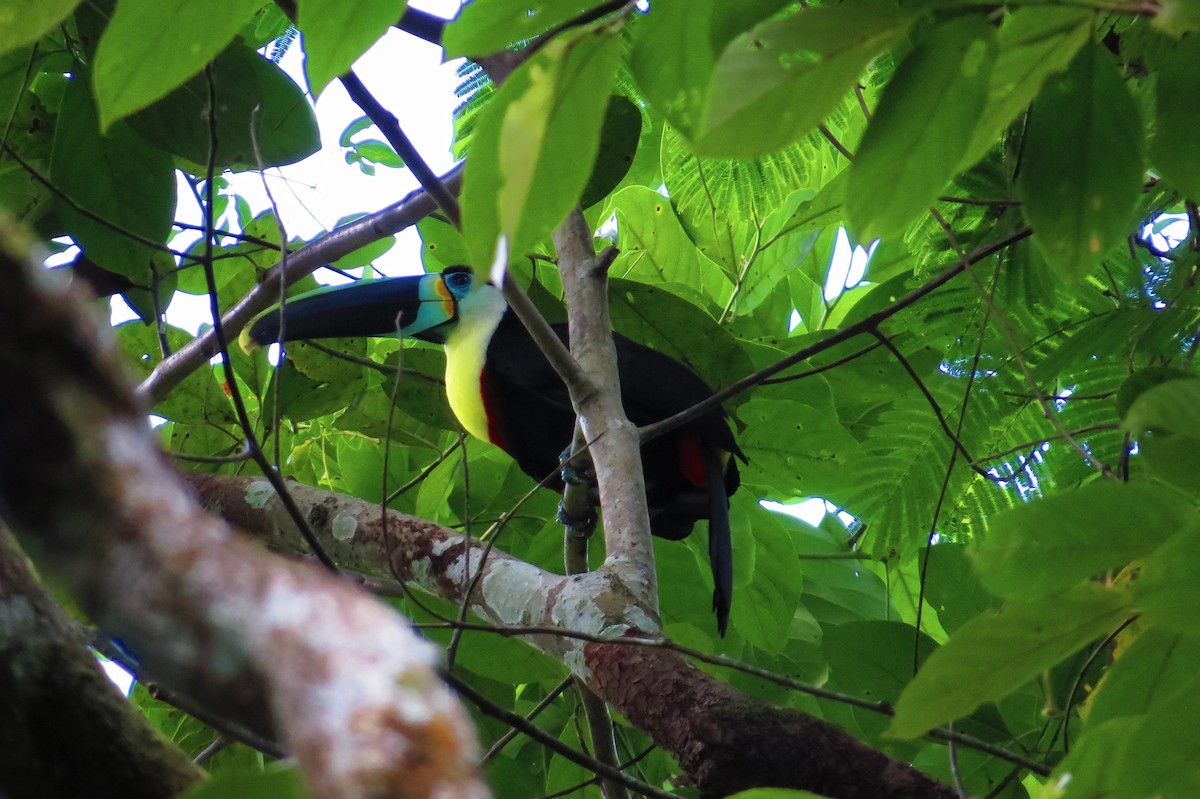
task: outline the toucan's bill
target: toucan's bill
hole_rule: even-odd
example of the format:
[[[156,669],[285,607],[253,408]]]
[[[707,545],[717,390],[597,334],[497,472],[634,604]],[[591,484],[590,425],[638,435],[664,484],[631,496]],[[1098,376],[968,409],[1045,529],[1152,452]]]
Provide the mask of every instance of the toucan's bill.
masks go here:
[[[240,344],[245,350],[279,341],[341,337],[389,336],[412,337],[440,343],[445,339],[441,327],[454,321],[457,313],[455,299],[446,285],[446,273],[362,281],[347,285],[329,286],[299,295],[264,312],[241,333]]]

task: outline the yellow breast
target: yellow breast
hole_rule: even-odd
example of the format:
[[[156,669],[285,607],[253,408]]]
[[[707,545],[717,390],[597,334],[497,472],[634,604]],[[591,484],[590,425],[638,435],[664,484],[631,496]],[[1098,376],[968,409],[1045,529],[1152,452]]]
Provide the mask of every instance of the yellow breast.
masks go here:
[[[491,286],[484,286],[462,301],[458,310],[460,320],[448,336],[445,345],[447,360],[445,380],[448,399],[452,410],[459,421],[470,434],[484,441],[490,441],[486,411],[483,398],[481,379],[483,373],[488,344],[507,307],[502,295]]]

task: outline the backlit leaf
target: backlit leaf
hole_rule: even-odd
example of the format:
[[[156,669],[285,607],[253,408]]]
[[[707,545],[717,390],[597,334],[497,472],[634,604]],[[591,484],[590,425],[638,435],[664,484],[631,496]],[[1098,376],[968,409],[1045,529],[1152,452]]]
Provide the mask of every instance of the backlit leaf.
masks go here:
[[[183,0],[121,0],[99,43],[95,58],[95,88],[102,129],[159,99],[197,73],[228,44],[239,30],[263,4],[260,0],[216,0],[200,3]]]
[[[406,7],[406,0],[303,0],[299,5],[297,23],[304,36],[305,70],[313,96],[319,95],[332,79],[348,71],[355,60],[374,44],[402,15]]]
[[[1096,638],[1112,631],[1131,612],[1128,595],[1089,582],[1043,602],[1010,602],[998,611],[985,613],[964,625],[931,655],[896,703],[896,714],[887,734],[900,738],[911,738],[968,714],[984,703],[1000,699]]]
[[[1017,507],[994,518],[986,537],[970,551],[985,586],[998,595],[1020,598],[1045,596],[1066,589],[1101,572],[1118,567],[1151,550],[1169,538],[1194,515],[1194,509],[1174,491],[1149,483],[1119,483],[1104,481]]]
[[[847,191],[847,214],[863,239],[883,237],[898,232],[931,205],[956,171],[987,97],[990,74],[997,52],[995,30],[983,17],[967,16],[949,21],[928,32],[897,69],[881,99],[850,169]]]
[[[620,48],[619,37],[604,29],[586,31],[571,38],[554,40],[508,78],[487,107],[475,134],[462,190],[463,231],[474,265],[490,265],[500,233],[506,234],[513,257],[525,253],[557,226],[577,203],[591,173],[599,143],[600,131]]]
[[[1046,259],[1063,280],[1075,281],[1093,272],[1105,251],[1125,235],[1142,182],[1142,132],[1139,112],[1110,57],[1101,45],[1089,42],[1077,55],[1065,73],[1049,78],[1031,109],[1018,188],[1026,218],[1035,231],[1034,241]]]

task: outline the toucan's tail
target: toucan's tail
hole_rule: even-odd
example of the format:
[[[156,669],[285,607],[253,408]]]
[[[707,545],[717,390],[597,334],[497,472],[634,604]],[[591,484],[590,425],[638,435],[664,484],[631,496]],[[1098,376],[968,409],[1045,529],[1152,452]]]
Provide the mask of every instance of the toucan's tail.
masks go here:
[[[721,452],[713,447],[704,447],[704,468],[711,506],[709,525],[709,554],[714,584],[713,609],[717,617],[718,632],[723,638],[726,632],[730,612],[733,584],[733,565],[732,544],[729,514],[729,500],[725,488],[725,464]]]

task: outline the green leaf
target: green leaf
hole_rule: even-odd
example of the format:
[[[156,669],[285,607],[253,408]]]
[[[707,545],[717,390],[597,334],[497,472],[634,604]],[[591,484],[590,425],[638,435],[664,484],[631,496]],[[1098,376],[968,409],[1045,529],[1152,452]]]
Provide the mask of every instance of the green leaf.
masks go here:
[[[660,0],[637,28],[637,38],[630,60],[630,67],[639,89],[669,122],[689,137],[698,130],[707,104],[714,68],[723,49],[733,39],[783,6],[781,0],[748,0],[736,3],[723,3],[716,0]]]
[[[82,0],[40,0],[32,4],[26,0],[0,0],[0,56],[28,44],[35,42],[71,13]]]
[[[222,387],[211,368],[203,368],[190,373],[167,397],[152,408],[153,412],[168,419],[186,424],[205,423],[216,425],[232,425],[234,416]],[[140,379],[146,377],[162,357],[161,345],[154,327],[136,321],[123,324],[115,328],[118,344],[124,352],[135,376]],[[167,326],[167,341],[173,352],[194,338],[185,331]]]
[[[164,96],[198,72],[225,47],[263,4],[261,0],[216,0],[202,4],[183,0],[121,0],[99,43],[95,58],[95,90],[102,129]]]
[[[1167,542],[1142,560],[1140,569],[1132,586],[1136,605],[1147,619],[1179,632],[1192,635],[1200,633],[1200,595],[1194,589],[1200,579],[1200,525],[1192,524],[1179,531]]]
[[[1200,772],[1195,765],[1200,754],[1200,736],[1192,725],[1182,722],[1200,712],[1200,680],[1193,680],[1164,701],[1164,706],[1144,716],[1113,719],[1087,729],[1082,739],[1072,745],[1071,753],[1057,768],[1042,796],[1046,799],[1093,799],[1097,797],[1191,797],[1200,792]]]
[[[1089,700],[1086,714],[1089,727],[1112,719],[1139,715],[1164,706],[1170,696],[1195,679],[1195,668],[1200,659],[1200,637],[1180,634],[1153,627],[1143,630],[1128,648],[1120,649],[1113,664]]]
[[[847,191],[847,214],[863,239],[881,238],[901,231],[911,220],[931,206],[955,172],[969,143],[988,94],[991,69],[997,53],[995,29],[981,16],[964,16],[942,24],[927,33],[897,69],[884,92],[850,168]]]
[[[1191,378],[1170,380],[1159,384],[1140,393],[1130,406],[1122,421],[1122,427],[1135,434],[1151,431],[1157,434],[1174,434],[1200,438],[1200,379]]]
[[[299,86],[276,65],[241,44],[235,44],[217,56],[212,66],[218,106],[216,169],[258,169],[255,144],[264,167],[281,166],[301,160],[320,149],[320,137],[312,107]],[[210,143],[207,123],[208,81],[202,75],[184,84],[160,101],[130,118],[129,124],[149,141],[185,161],[180,166],[196,174],[203,174],[209,153]]]
[[[1106,50],[1094,41],[1080,51],[1066,72],[1047,81],[1031,109],[1018,187],[1023,213],[1035,232],[1034,241],[1046,259],[1064,280],[1075,281],[1093,272],[1104,252],[1125,236],[1143,182],[1142,129],[1138,109]]]
[[[1013,120],[1026,109],[1050,75],[1065,69],[1081,46],[1088,40],[1092,32],[1092,13],[1086,9],[1048,6],[1018,7],[1007,17],[998,34],[998,54],[991,73],[987,100],[959,168],[964,169],[979,161],[994,144],[996,139]]]
[[[942,627],[951,634],[976,615],[995,608],[999,605],[999,600],[985,589],[971,567],[966,545],[942,541],[928,548],[926,575],[923,586],[926,601],[935,609]]]
[[[1139,454],[1149,476],[1183,491],[1196,501],[1200,501],[1200,438],[1186,435],[1167,435],[1163,436],[1141,436],[1138,441]]]
[[[1118,416],[1124,420],[1127,416],[1133,403],[1146,391],[1169,381],[1183,379],[1193,379],[1197,376],[1190,372],[1170,367],[1156,366],[1151,366],[1134,372],[1121,384],[1116,397],[1116,408]],[[1131,432],[1141,432],[1141,429],[1131,429]]]
[[[1107,570],[1121,566],[1161,545],[1195,515],[1193,506],[1171,490],[1150,483],[1119,483],[1102,481],[1014,508],[995,517],[985,538],[970,553],[985,586],[999,596],[1033,598],[1050,595]]]
[[[477,129],[464,176],[462,196],[463,229],[473,265],[491,265],[499,234],[506,234],[510,252],[514,258],[530,250],[560,223],[578,202],[595,160],[604,113],[620,51],[619,37],[603,28],[552,41],[508,78],[487,107]]]
[[[113,124],[106,135],[101,135],[88,86],[83,80],[74,80],[67,88],[57,122],[50,169],[50,181],[67,198],[56,201],[58,212],[69,233],[92,260],[107,270],[124,275],[140,287],[150,287],[150,261],[161,251],[146,243],[165,243],[174,217],[176,197],[175,175],[168,155],[146,144],[125,124]]]
[[[299,4],[297,24],[304,36],[305,70],[312,94],[317,97],[332,79],[349,71],[354,61],[371,47],[404,13],[406,4],[405,0],[304,0]]]
[[[307,421],[345,408],[366,386],[366,377],[361,366],[352,365],[354,374],[352,378],[338,381],[328,381],[306,376],[289,357],[280,365],[263,401],[263,409],[273,409],[275,405],[275,394],[280,395],[278,404],[280,415],[295,422]]]
[[[605,199],[624,179],[629,172],[636,155],[643,126],[642,110],[626,96],[614,95],[610,99],[605,115],[596,160],[580,199],[580,206],[586,209]]]
[[[1200,128],[1200,107],[1186,99],[1200,94],[1200,37],[1192,35],[1178,42],[1161,69],[1155,88],[1156,98],[1156,112],[1155,133],[1150,150],[1151,162],[1161,170],[1164,178],[1171,182],[1188,198],[1200,200],[1200,145],[1193,132]]]
[[[621,252],[611,271],[625,278],[669,288],[701,305],[724,303],[732,290],[729,279],[719,266],[699,251],[682,226],[670,200],[647,186],[630,186],[618,192],[611,202],[618,221],[617,245]]]
[[[460,9],[458,15],[446,26],[442,39],[444,58],[448,60],[459,57],[489,55],[504,50],[511,44],[531,39],[568,20],[574,19],[591,9],[602,4],[599,0],[573,0],[490,0],[486,2],[467,4]]]
[[[760,24],[728,43],[716,62],[699,126],[681,129],[692,138],[697,154],[728,157],[752,157],[780,149],[814,129],[854,86],[872,59],[902,37],[909,25],[889,2],[861,2],[801,10],[786,17]]]
[[[796,566],[796,549],[792,540],[775,516],[761,507],[755,499],[739,493],[731,502],[731,533],[733,538],[735,574],[730,626],[751,644],[765,651],[772,651],[787,639],[801,595],[802,581]],[[711,575],[706,539],[688,540],[702,562],[706,589]]]
[[[612,279],[610,283],[610,311],[614,329],[632,339],[672,357],[692,369],[714,389],[730,384],[752,371],[752,363],[739,342],[704,311],[673,293],[635,281]],[[734,399],[730,408],[740,400]]]
[[[997,701],[1099,636],[1111,632],[1130,612],[1128,595],[1090,582],[1043,602],[1010,602],[999,611],[985,613],[963,626],[928,659],[896,703],[896,714],[887,734],[900,738],[915,738],[930,729],[966,715],[985,702]]]
[[[928,635],[919,632],[912,626],[898,621],[864,620],[828,626],[823,631],[822,647],[831,669],[831,677],[838,690],[872,701],[894,702],[913,677],[913,652],[915,647],[924,661],[938,646]]]
[[[743,483],[763,489],[771,499],[782,499],[795,496],[823,496],[834,491],[844,482],[846,466],[859,449],[858,441],[844,428],[830,412],[799,401],[787,399],[772,399],[754,396],[738,409],[738,417],[745,425],[745,432],[739,436],[739,442],[750,462],[741,468]]]
[[[1180,36],[1185,33],[1193,31],[1200,31],[1200,4],[1193,0],[1161,0],[1151,20],[1151,24],[1156,28],[1172,36]]]

